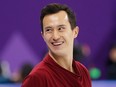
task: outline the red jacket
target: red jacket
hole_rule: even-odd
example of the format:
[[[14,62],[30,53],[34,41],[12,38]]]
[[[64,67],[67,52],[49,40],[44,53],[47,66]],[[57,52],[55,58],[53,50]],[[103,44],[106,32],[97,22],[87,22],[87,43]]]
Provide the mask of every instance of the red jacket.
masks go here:
[[[86,68],[80,63],[76,61],[73,61],[73,66],[75,73],[75,74],[63,68],[55,62],[54,61],[48,54],[43,60],[42,62],[41,62],[37,65],[35,67],[32,71],[25,79],[23,82],[22,87],[91,87],[91,82],[89,74]]]

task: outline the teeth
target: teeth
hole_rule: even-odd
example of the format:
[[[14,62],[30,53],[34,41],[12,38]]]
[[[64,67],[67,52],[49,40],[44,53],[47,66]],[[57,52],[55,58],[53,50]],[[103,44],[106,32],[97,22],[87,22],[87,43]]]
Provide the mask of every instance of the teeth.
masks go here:
[[[64,42],[53,42],[52,44],[56,46],[59,45],[60,45]]]

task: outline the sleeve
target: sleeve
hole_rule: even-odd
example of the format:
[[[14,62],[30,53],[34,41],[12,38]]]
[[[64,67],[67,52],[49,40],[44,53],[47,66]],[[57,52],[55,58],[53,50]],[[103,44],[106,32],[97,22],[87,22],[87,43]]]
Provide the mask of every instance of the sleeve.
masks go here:
[[[21,87],[46,87],[46,83],[45,80],[46,82],[45,77],[43,74],[34,73],[33,75],[30,75],[25,78],[23,82]]]

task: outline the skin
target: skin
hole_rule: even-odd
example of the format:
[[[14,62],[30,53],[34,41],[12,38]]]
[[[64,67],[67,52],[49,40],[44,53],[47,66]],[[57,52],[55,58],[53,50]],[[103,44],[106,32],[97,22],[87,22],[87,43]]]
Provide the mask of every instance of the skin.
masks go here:
[[[47,45],[49,49],[49,54],[57,64],[58,64],[62,67],[74,73],[73,66],[72,68],[73,54],[73,50],[74,38],[76,38],[78,34],[79,30],[78,27],[75,27],[72,31],[71,26],[68,19],[67,13],[64,11],[59,11],[59,12],[54,14],[46,15],[43,20],[43,29],[42,36]]]

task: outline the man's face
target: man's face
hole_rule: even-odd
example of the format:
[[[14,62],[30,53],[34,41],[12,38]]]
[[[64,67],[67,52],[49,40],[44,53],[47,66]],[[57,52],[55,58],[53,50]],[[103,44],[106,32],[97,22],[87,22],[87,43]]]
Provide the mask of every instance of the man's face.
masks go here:
[[[54,14],[46,15],[43,20],[43,30],[42,35],[48,47],[50,52],[56,55],[64,56],[73,52],[73,48],[74,38],[76,38],[78,34],[78,30],[77,28],[79,27],[77,27],[72,30],[71,27],[71,26],[68,19],[67,13],[64,11],[59,11],[59,12]]]

